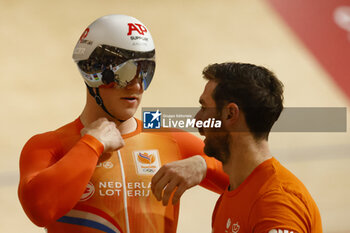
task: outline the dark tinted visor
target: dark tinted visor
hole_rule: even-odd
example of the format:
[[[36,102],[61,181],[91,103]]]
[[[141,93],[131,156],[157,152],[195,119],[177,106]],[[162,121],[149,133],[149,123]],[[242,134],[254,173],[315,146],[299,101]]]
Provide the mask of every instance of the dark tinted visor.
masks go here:
[[[79,61],[77,64],[85,78],[99,82],[101,84],[109,84],[113,82],[117,83],[119,87],[124,87],[130,83],[134,78],[138,78],[142,80],[144,90],[147,89],[153,77],[155,68],[155,50],[147,52],[138,52],[127,50],[105,45],[99,45],[94,51],[87,60]]]
[[[88,74],[93,74],[102,72],[108,67],[115,67],[129,60],[135,59],[139,60],[143,58],[146,60],[150,59],[154,59],[155,55],[155,50],[147,52],[137,52],[106,45],[100,45],[96,47],[96,48],[87,60],[78,61],[78,65],[81,70]]]

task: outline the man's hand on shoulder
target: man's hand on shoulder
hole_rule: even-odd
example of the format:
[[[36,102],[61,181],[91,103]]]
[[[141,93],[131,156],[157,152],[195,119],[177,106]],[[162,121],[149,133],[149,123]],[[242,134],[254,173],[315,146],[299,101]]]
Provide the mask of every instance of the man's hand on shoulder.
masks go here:
[[[163,201],[163,205],[167,205],[172,193],[176,190],[172,199],[172,204],[176,204],[179,200],[183,193],[188,189],[194,186],[199,184],[205,177],[207,168],[205,160],[201,156],[198,155],[185,159],[169,163],[162,166],[157,173],[153,176],[152,181],[152,191],[158,201]]]
[[[125,144],[123,139],[115,123],[107,120],[106,118],[99,118],[99,119],[86,126],[86,127],[81,130],[81,136],[84,136],[86,134],[90,135],[94,137],[104,145],[104,152],[109,152],[122,148]]]

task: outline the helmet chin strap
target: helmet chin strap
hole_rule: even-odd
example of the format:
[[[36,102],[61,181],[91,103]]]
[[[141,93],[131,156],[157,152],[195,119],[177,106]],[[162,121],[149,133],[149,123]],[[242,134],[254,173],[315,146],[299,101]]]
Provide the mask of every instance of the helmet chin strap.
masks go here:
[[[109,112],[105,106],[101,97],[99,93],[99,87],[95,88],[95,92],[92,87],[88,86],[87,83],[85,83],[91,96],[94,98],[96,102],[104,111],[105,112],[110,116],[120,122],[122,123],[126,120],[122,120],[118,119]]]

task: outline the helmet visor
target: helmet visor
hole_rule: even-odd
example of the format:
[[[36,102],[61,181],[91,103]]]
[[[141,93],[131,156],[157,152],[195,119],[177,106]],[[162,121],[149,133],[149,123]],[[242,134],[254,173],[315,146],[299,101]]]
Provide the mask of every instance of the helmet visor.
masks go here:
[[[155,50],[147,52],[139,52],[122,49],[106,45],[99,45],[94,51],[87,60],[82,60],[77,63],[79,69],[88,85],[92,87],[98,87],[101,85],[108,85],[113,82],[117,84],[118,87],[126,87],[134,78],[138,78],[142,80],[144,90],[147,89],[153,77],[155,68]]]

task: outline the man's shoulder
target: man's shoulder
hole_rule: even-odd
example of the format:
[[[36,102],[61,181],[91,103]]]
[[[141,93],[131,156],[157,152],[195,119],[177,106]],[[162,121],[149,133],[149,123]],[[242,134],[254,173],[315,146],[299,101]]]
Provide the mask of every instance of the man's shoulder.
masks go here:
[[[281,182],[279,186],[274,186],[269,190],[267,190],[256,199],[250,211],[250,220],[252,225],[257,224],[257,227],[261,227],[273,229],[289,229],[298,232],[306,232],[306,229],[315,228],[314,224],[316,221],[317,227],[320,223],[320,216],[318,208],[316,204],[307,190],[299,184],[289,184]],[[270,225],[273,221],[275,224]]]
[[[54,130],[45,132],[44,133],[40,133],[33,136],[27,141],[26,146],[39,146],[37,145],[46,146],[51,146],[58,143],[58,140],[59,142],[61,138],[66,138],[70,136],[79,134],[80,130],[79,127],[80,127],[78,119],[77,119],[58,128]]]
[[[84,127],[81,122],[79,118],[78,118],[73,121],[66,124],[54,130],[53,132],[56,132],[58,134],[80,134],[80,130],[84,128]]]
[[[298,196],[303,195],[309,195],[309,193],[307,189],[303,183],[298,177],[276,160],[274,164],[276,171],[274,175],[271,180],[274,184],[275,190],[276,192],[278,190],[283,193],[290,193]]]
[[[315,204],[311,195],[303,183],[291,172],[277,161],[274,165],[275,171],[261,188],[256,203],[260,203],[262,205],[278,205],[287,206],[287,204],[291,204],[308,209],[310,206],[314,206]]]

